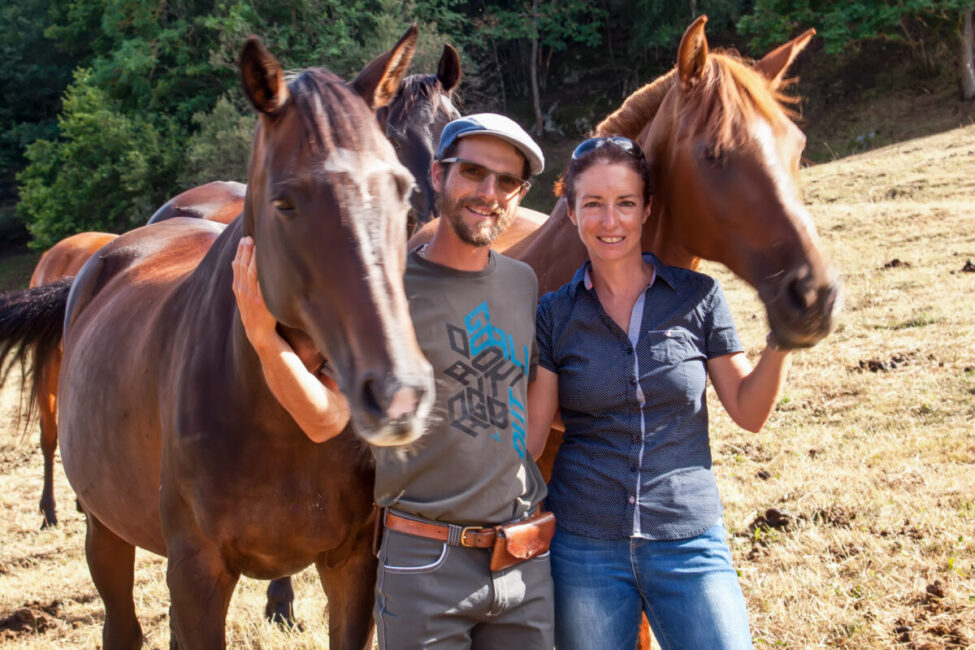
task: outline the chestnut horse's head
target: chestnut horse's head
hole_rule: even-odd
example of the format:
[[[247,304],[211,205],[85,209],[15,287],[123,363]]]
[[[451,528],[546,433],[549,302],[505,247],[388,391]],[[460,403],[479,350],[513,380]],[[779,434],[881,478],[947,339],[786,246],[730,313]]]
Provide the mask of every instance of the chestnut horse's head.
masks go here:
[[[400,160],[411,172],[418,183],[411,196],[411,217],[416,226],[421,226],[436,217],[436,193],[431,182],[430,171],[441,133],[447,123],[461,116],[452,103],[452,92],[458,84],[461,76],[460,58],[456,50],[449,45],[445,45],[436,74],[413,74],[403,80],[395,97],[389,105],[377,111],[377,117]]]
[[[811,347],[832,331],[839,295],[837,272],[821,250],[815,226],[800,197],[797,178],[806,137],[792,121],[781,90],[786,69],[815,33],[811,30],[777,49],[752,66],[731,54],[709,52],[704,32],[706,17],[701,16],[687,29],[679,47],[677,69],[639,91],[596,129],[599,134],[620,133],[640,142],[652,167],[655,184],[652,215],[644,232],[644,245],[670,264],[695,268],[702,258],[721,262],[757,289],[765,305],[772,333],[783,347]]]
[[[378,125],[373,110],[389,102],[401,80],[416,46],[415,25],[391,50],[367,65],[356,80],[348,84],[324,69],[308,69],[286,85],[282,67],[255,37],[248,40],[240,57],[243,88],[260,115],[250,160],[244,214],[244,234],[255,237],[260,285],[269,309],[283,326],[303,331],[331,364],[351,408],[356,433],[372,445],[406,444],[420,436],[433,399],[432,371],[417,344],[404,292],[406,214],[414,177],[400,164]]]

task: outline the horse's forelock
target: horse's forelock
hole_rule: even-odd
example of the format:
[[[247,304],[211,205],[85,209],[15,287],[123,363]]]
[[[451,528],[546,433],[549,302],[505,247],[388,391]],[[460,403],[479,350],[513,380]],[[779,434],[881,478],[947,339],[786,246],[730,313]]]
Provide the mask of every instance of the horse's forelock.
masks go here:
[[[422,98],[430,102],[436,111],[439,107],[439,103],[435,101],[438,96],[446,94],[442,84],[438,77],[432,74],[413,74],[403,79],[398,92],[389,108],[389,116],[391,121],[397,121],[405,119],[418,101]]]
[[[382,140],[382,133],[374,126],[375,119],[360,97],[338,76],[323,68],[312,68],[304,71],[289,84],[293,104],[301,123],[303,142],[311,143],[319,153],[326,153],[338,148],[357,149],[376,148]]]
[[[799,99],[782,92],[783,84],[776,84],[752,69],[745,61],[734,52],[710,52],[706,74],[699,84],[692,90],[690,99],[682,109],[682,117],[693,120],[696,128],[706,131],[711,142],[718,147],[737,146],[747,135],[747,129],[742,128],[744,124],[758,117],[771,122],[777,121],[783,114],[790,119],[796,116],[792,107]]]

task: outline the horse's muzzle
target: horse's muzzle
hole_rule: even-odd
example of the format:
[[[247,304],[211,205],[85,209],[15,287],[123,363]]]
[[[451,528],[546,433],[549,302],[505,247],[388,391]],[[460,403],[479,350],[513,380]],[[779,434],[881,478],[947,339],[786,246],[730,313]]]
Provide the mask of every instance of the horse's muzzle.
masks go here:
[[[431,409],[434,396],[432,382],[425,387],[422,381],[406,385],[393,382],[385,384],[369,377],[362,384],[360,393],[354,401],[352,412],[353,423],[357,432],[364,441],[374,446],[389,446],[410,444],[422,436],[426,429],[426,421]]]
[[[780,346],[787,349],[804,348],[815,345],[833,331],[842,301],[841,283],[834,272],[826,282],[817,282],[805,266],[782,275],[777,281],[759,289],[759,293],[766,307],[770,328],[774,337]]]

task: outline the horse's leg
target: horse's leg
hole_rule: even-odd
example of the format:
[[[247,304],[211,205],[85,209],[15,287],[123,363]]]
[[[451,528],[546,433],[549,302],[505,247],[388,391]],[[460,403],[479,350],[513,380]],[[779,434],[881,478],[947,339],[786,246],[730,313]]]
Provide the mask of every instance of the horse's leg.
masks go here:
[[[40,508],[44,515],[41,529],[57,525],[53,480],[54,468],[54,456],[57,446],[58,437],[57,418],[57,385],[60,366],[60,352],[56,352],[56,357],[48,360],[35,359],[35,363],[43,364],[39,372],[39,381],[36,387],[36,399],[40,416],[41,436],[40,442],[44,460],[44,480]]]
[[[372,552],[370,534],[353,545],[347,544],[320,557],[316,564],[328,603],[329,650],[359,650],[372,647],[373,619],[372,615],[377,567],[377,561]]]
[[[294,628],[298,625],[294,618],[293,608],[294,593],[291,576],[270,581],[267,590],[267,603],[265,609],[265,616],[269,621],[284,624]]]
[[[173,646],[185,650],[204,650],[226,648],[225,626],[228,607],[240,574],[231,572],[216,546],[184,534],[174,538],[167,538],[167,579],[171,600],[171,628],[173,632]]]
[[[103,628],[103,647],[107,650],[140,648],[142,643],[142,631],[136,616],[133,599],[134,569],[135,548],[112,532],[90,513],[86,512],[87,521],[86,556],[92,578],[105,606],[105,622]]]

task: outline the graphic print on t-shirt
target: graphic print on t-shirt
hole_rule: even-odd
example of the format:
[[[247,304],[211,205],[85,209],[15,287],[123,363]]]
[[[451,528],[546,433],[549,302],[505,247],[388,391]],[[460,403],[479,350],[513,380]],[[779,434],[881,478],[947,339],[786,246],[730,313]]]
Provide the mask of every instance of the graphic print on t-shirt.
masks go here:
[[[529,352],[525,345],[520,360],[512,336],[492,324],[487,302],[483,302],[464,317],[463,327],[445,322],[450,349],[460,357],[445,370],[445,375],[455,380],[459,385],[446,401],[450,427],[473,437],[489,432],[492,438],[501,442],[503,433],[511,424],[512,432],[512,445],[520,457],[525,458],[525,406],[515,398],[512,389],[521,380],[527,381]]]

